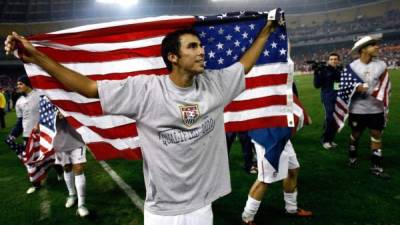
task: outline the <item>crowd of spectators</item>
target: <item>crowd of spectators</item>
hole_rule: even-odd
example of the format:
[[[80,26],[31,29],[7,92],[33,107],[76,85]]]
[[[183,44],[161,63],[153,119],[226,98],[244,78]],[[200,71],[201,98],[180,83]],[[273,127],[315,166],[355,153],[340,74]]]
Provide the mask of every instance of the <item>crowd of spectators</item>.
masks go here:
[[[301,50],[297,51],[294,47],[292,58],[295,63],[295,70],[299,72],[306,72],[306,73],[311,71],[311,65],[306,63],[306,61],[312,61],[310,60],[319,61],[326,61],[330,53],[334,52],[338,53],[341,57],[342,64],[345,65],[353,61],[353,57],[350,53],[351,48],[339,48],[335,49],[334,47],[318,47],[314,46],[312,49],[306,52]],[[379,58],[387,63],[389,68],[400,68],[400,42],[398,43],[382,43],[380,49],[380,53]]]
[[[383,30],[397,29],[400,25],[400,10],[389,10],[384,16],[376,17],[366,17],[361,15],[356,17],[353,21],[347,22],[330,21],[328,20],[319,25],[307,25],[300,27],[296,27],[292,28],[288,27],[288,31],[290,35],[293,42],[305,41],[310,40],[315,41],[319,39],[330,40],[334,40],[343,37],[344,35],[348,35],[355,34],[353,35],[375,32],[379,32]]]

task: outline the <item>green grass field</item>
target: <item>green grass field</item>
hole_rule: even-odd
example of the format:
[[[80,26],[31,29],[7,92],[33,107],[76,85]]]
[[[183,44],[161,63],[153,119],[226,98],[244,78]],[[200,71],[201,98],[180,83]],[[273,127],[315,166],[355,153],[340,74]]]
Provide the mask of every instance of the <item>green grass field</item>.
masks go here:
[[[315,217],[306,219],[288,218],[281,213],[284,206],[281,184],[277,183],[271,186],[264,198],[256,219],[258,225],[283,225],[296,224],[325,225],[391,225],[400,224],[400,173],[399,169],[400,155],[398,148],[400,144],[399,126],[400,122],[400,87],[400,71],[391,71],[392,91],[390,106],[390,119],[384,135],[384,164],[386,169],[393,177],[389,180],[383,180],[369,175],[369,149],[367,133],[364,134],[360,147],[361,166],[357,169],[351,169],[346,166],[349,131],[346,127],[335,139],[339,146],[335,151],[324,150],[318,141],[322,130],[323,110],[319,98],[319,90],[313,89],[311,76],[297,76],[296,81],[302,102],[312,118],[313,124],[302,129],[292,140],[302,167],[299,179],[299,206],[314,211]],[[83,224],[108,225],[121,224],[138,225],[143,224],[143,216],[96,161],[88,153],[87,182],[87,204],[92,214],[88,219],[82,219],[75,216],[75,209],[64,209],[64,203],[67,192],[64,183],[57,182],[55,171],[51,171],[44,189],[28,197],[25,192],[29,185],[25,169],[3,142],[9,131],[8,128],[0,131],[0,225],[57,224],[62,225]],[[248,191],[257,176],[246,174],[242,169],[243,162],[239,145],[236,142],[230,156],[232,193],[216,201],[213,205],[215,225],[231,225],[240,224],[240,216],[246,200]],[[107,162],[143,199],[145,194],[141,161],[112,160]],[[7,126],[14,124],[15,118],[14,113],[7,113]],[[48,216],[43,216],[44,210]]]

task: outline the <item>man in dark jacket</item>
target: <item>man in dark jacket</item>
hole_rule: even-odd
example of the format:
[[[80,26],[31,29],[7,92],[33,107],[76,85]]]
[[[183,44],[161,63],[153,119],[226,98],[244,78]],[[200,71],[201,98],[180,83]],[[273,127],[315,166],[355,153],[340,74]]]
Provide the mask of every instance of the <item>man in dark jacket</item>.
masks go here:
[[[341,68],[339,65],[340,61],[340,56],[336,53],[330,53],[329,56],[328,61],[326,66],[320,66],[314,69],[314,88],[321,88],[321,100],[324,106],[325,113],[324,130],[321,139],[322,144],[323,148],[327,149],[331,149],[337,146],[337,144],[333,142],[333,140],[337,131],[337,127],[334,120],[333,115],[337,94],[337,90],[339,89],[339,85]]]

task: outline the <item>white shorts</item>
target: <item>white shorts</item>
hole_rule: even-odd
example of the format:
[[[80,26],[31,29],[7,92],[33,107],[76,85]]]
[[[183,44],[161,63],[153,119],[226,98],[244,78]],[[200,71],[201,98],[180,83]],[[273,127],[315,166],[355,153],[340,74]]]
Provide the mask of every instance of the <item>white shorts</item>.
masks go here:
[[[258,176],[258,180],[264,183],[272,183],[286,178],[288,174],[288,169],[295,169],[300,167],[297,157],[292,144],[289,140],[286,144],[281,154],[279,161],[279,168],[277,172],[275,170],[265,157],[265,148],[254,141],[253,141],[257,155]]]
[[[75,164],[86,163],[86,149],[85,147],[81,147],[71,151],[59,152],[56,151],[55,154],[56,155],[55,164],[58,164],[64,166],[68,164]]]
[[[159,225],[163,224],[168,225],[212,225],[213,223],[213,215],[212,211],[211,204],[206,206],[192,212],[185,214],[178,215],[172,216],[157,215],[150,212],[145,209],[144,212],[144,225]]]

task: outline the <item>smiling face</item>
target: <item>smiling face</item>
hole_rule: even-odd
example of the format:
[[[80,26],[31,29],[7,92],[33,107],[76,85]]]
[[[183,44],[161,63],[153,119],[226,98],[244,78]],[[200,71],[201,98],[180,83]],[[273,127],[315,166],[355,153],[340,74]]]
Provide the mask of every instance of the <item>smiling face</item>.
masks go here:
[[[192,34],[184,34],[179,37],[180,44],[179,55],[173,54],[172,53],[169,55],[169,59],[176,68],[178,70],[185,73],[196,75],[204,72],[204,49],[198,37]]]
[[[333,67],[337,67],[337,66],[339,63],[339,57],[335,55],[330,55],[328,59],[328,64]]]
[[[368,55],[372,57],[374,57],[378,56],[379,52],[379,44],[376,42],[374,42],[370,44],[361,49],[361,54],[365,54]]]

